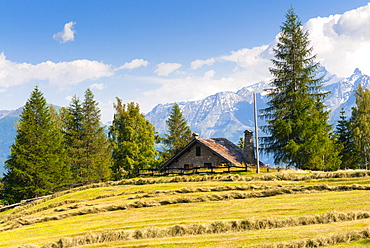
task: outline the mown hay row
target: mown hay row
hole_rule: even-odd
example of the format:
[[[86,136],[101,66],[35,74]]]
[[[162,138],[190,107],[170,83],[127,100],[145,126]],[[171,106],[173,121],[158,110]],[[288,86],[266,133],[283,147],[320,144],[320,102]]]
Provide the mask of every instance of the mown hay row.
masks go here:
[[[354,178],[370,176],[370,171],[362,170],[355,171],[347,171],[325,172],[306,172],[310,174],[304,174],[302,175],[294,171],[288,172],[269,173],[261,175],[245,176],[237,174],[221,175],[186,176],[163,177],[159,178],[143,178],[125,179],[118,181],[110,181],[90,184],[56,193],[59,196],[78,191],[94,188],[115,186],[124,185],[140,185],[163,184],[167,183],[190,182],[215,181],[303,181],[315,179],[344,178]]]
[[[370,238],[370,229],[366,229],[361,231],[351,231],[351,232],[335,234],[328,237],[322,237],[307,239],[299,240],[295,240],[290,242],[286,242],[270,244],[263,246],[263,248],[294,248],[317,247],[333,245],[342,243],[346,243],[358,241],[368,239]]]
[[[23,210],[25,211],[19,212],[14,212],[11,214],[5,215],[0,218],[0,224],[3,224],[13,220],[17,219],[40,212],[50,209],[51,209],[68,204],[75,203],[76,203],[82,200],[78,200],[68,199],[70,200],[66,200],[59,202],[51,203],[44,207],[42,207],[29,211]],[[1,229],[0,232],[2,231]]]
[[[264,175],[245,176],[237,174],[221,175],[188,176],[178,176],[166,178],[149,178],[127,179],[122,180],[118,182],[110,182],[116,185],[137,185],[156,184],[165,183],[188,182],[213,181],[303,181],[315,179],[343,178],[352,178],[365,177],[370,176],[370,171],[362,170],[357,170],[355,171],[346,171],[324,172],[306,172],[310,174],[300,174],[295,171],[272,173],[262,174]]]
[[[269,218],[258,220],[251,219],[227,221],[217,221],[206,224],[201,224],[195,223],[161,228],[155,227],[151,227],[128,231],[107,231],[99,233],[91,233],[83,235],[71,237],[65,237],[56,242],[51,242],[41,247],[44,248],[62,248],[73,247],[91,244],[104,243],[119,241],[156,238],[175,237],[193,235],[213,234],[231,232],[241,232],[268,229],[292,227],[297,226],[319,224],[325,224],[337,222],[348,221],[370,218],[370,212],[352,212],[348,213],[330,212],[325,214],[296,217],[285,219],[273,219]],[[339,235],[335,240],[342,242],[352,241],[353,238],[349,239],[348,237],[352,237],[367,238],[369,234],[369,230],[364,236],[362,233],[354,235],[346,234],[343,237]],[[288,244],[275,244],[268,248],[283,247],[316,247],[314,246],[280,246],[283,245],[293,245],[304,242],[310,244],[319,242],[315,240],[311,241],[303,240],[305,241],[295,241]],[[40,247],[33,245],[23,245],[22,248],[31,247]]]
[[[128,200],[137,199],[149,198],[161,196],[192,193],[207,192],[215,192],[238,191],[261,191],[265,189],[264,196],[268,196],[269,191],[271,195],[275,195],[276,192],[287,193],[291,193],[291,191],[297,192],[312,191],[316,190],[319,191],[329,190],[330,191],[337,191],[360,190],[369,190],[370,187],[361,185],[354,184],[352,185],[340,185],[336,186],[320,185],[305,186],[295,185],[289,185],[281,186],[283,185],[268,186],[264,185],[260,186],[250,185],[225,186],[209,187],[185,188],[169,190],[156,190],[144,192],[145,191],[128,192],[124,192],[117,194],[112,194],[99,196],[88,200],[90,201],[112,197],[128,195],[134,195],[127,198]]]
[[[364,190],[370,190],[370,186],[362,185],[358,185],[344,185],[336,186],[320,185],[298,186],[291,186],[288,188],[279,188],[262,191],[256,191],[248,193],[244,192],[236,192],[232,191],[224,194],[218,194],[204,195],[193,197],[183,197],[160,200],[140,201],[118,205],[111,205],[100,207],[84,208],[77,211],[58,215],[50,217],[48,216],[42,218],[38,218],[30,220],[29,219],[19,218],[16,223],[13,223],[8,227],[0,231],[1,232],[14,229],[24,225],[29,225],[54,220],[58,220],[80,215],[95,214],[103,212],[126,210],[130,208],[134,208],[155,207],[167,205],[189,203],[194,203],[212,201],[220,201],[238,199],[259,198],[287,194],[295,194],[304,192],[306,194],[310,193],[334,191]],[[62,212],[64,209],[57,209],[58,212]]]
[[[236,186],[227,186],[205,187],[196,187],[198,188],[187,187],[179,189],[163,190],[142,191],[142,190],[134,192],[124,192],[117,194],[113,194],[98,196],[88,200],[90,201],[112,197],[130,195],[134,195],[127,198],[128,199],[135,199],[150,198],[158,196],[181,194],[195,193],[202,192],[215,192],[236,191],[263,190],[270,189],[275,187],[280,188],[283,186],[268,186],[264,185],[260,186],[250,185],[238,185]]]
[[[188,176],[163,177],[159,178],[147,178],[125,179],[118,181],[110,181],[97,183],[93,183],[79,187],[73,188],[63,191],[55,193],[49,197],[18,208],[13,212],[16,213],[21,212],[28,208],[49,200],[66,194],[84,190],[94,188],[115,186],[122,185],[143,185],[185,182],[217,181],[303,181],[315,179],[345,178],[353,178],[366,177],[370,176],[370,171],[363,170],[327,172],[306,172],[307,174],[301,174],[294,171],[288,171],[290,170],[276,173],[269,173],[261,175],[245,176],[237,174],[221,175]]]

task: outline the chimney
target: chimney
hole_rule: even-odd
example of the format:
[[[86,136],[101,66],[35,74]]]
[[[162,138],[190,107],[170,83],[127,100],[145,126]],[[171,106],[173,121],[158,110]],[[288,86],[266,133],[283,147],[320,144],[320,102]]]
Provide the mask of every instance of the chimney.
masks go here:
[[[254,149],[253,134],[254,133],[250,130],[245,130],[244,133],[244,145],[243,152],[244,162],[250,164],[255,164],[256,161]]]
[[[194,139],[198,139],[199,135],[199,134],[195,132],[195,133],[192,134],[192,135]]]

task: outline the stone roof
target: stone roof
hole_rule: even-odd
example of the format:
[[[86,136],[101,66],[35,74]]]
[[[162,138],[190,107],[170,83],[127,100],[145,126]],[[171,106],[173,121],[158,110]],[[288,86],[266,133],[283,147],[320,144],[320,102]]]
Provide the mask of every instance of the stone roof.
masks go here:
[[[212,138],[208,139],[202,138],[198,138],[197,140],[204,145],[210,149],[218,155],[229,161],[230,163],[235,164],[242,164],[243,162],[243,154],[241,149],[233,143],[228,140],[229,139],[223,138]]]

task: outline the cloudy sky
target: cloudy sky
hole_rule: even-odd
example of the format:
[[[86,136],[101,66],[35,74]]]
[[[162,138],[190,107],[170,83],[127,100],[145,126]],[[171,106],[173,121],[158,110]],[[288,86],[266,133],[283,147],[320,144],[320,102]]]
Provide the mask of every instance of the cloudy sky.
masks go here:
[[[318,61],[334,74],[345,77],[350,76],[356,67],[364,73],[370,74],[370,4],[361,0],[313,0],[309,1],[295,0],[234,0],[230,1],[220,0],[134,0],[81,0],[77,1],[35,0],[0,1],[0,109],[16,109],[24,104],[33,88],[38,85],[50,103],[66,107],[74,94],[82,98],[84,91],[90,86],[100,104],[103,121],[111,121],[113,113],[112,106],[117,96],[124,102],[138,102],[143,112],[147,112],[160,103],[199,99],[221,91],[234,91],[258,81],[271,79],[268,70],[276,37],[285,18],[285,14],[291,5],[300,17],[305,29],[309,30],[311,42]]]

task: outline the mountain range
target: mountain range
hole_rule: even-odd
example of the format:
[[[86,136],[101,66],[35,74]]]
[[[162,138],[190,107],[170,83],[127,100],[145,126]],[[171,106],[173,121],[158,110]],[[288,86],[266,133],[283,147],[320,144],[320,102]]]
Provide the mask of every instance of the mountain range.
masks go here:
[[[253,93],[256,92],[256,100],[258,109],[262,109],[266,107],[266,89],[270,89],[271,85],[267,82],[259,82],[259,83],[244,87],[236,92],[228,91],[209,96],[201,100],[196,101],[178,102],[182,112],[193,132],[198,132],[201,137],[224,137],[229,139],[235,143],[242,137],[243,131],[247,129],[254,130],[254,114]],[[330,73],[322,66],[319,71],[319,76],[323,76],[324,80],[323,85],[323,90],[330,92],[325,102],[326,106],[331,112],[330,119],[330,123],[334,124],[339,119],[341,108],[343,107],[348,117],[351,113],[351,107],[355,105],[354,91],[358,84],[362,84],[364,88],[370,88],[370,77],[364,74],[357,68],[349,78],[342,78]],[[169,116],[173,103],[168,103],[158,105],[146,115],[147,119],[153,123],[159,133],[166,133],[166,118]],[[259,126],[264,125],[263,120],[258,120]]]
[[[269,82],[260,82],[258,83],[244,87],[236,92],[230,91],[220,92],[200,100],[179,102],[178,103],[187,122],[193,132],[198,132],[200,136],[205,138],[216,137],[220,137],[227,138],[235,143],[242,137],[244,130],[249,129],[254,131],[254,114],[253,93],[256,93],[256,100],[258,109],[265,108],[267,100],[265,90],[271,88]],[[329,72],[322,66],[319,71],[319,75],[324,77],[323,90],[330,92],[325,102],[326,106],[331,112],[330,119],[330,123],[335,124],[339,119],[341,109],[344,108],[347,116],[351,116],[351,109],[355,104],[354,91],[360,83],[365,88],[370,88],[370,77],[364,74],[357,68],[353,74],[346,78],[339,77]],[[13,143],[16,132],[15,125],[23,108],[20,108],[12,111],[4,110],[0,111],[0,176],[4,170],[2,165],[7,158],[10,152],[9,146]],[[170,114],[173,103],[159,104],[146,114],[146,118],[155,125],[156,131],[160,134],[166,133],[166,120]],[[260,126],[265,124],[262,120],[258,120]]]

